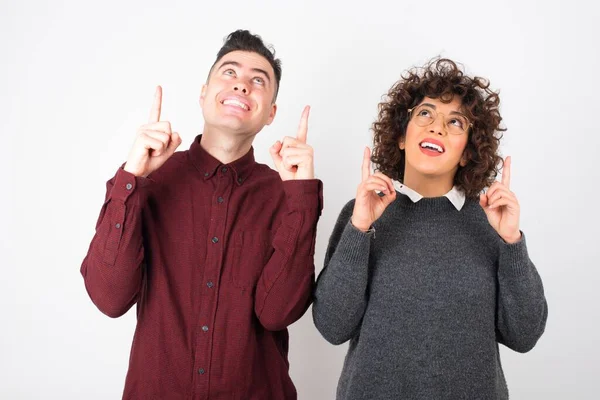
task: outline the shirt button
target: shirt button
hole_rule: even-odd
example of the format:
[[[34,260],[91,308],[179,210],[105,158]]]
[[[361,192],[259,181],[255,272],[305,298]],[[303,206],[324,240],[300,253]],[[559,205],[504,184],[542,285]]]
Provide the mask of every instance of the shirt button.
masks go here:
[[[133,186],[131,183],[127,183],[126,185],[126,189],[129,190],[131,190]]]
[[[205,372],[206,371],[202,368],[201,367],[198,371],[199,374],[203,375]]]
[[[213,242],[211,243],[215,243],[215,244],[219,242],[217,241],[219,241],[217,237],[213,237],[211,241]]]
[[[240,182],[240,185],[243,181],[243,180],[240,176],[237,180],[239,184]]]
[[[217,200],[218,203],[221,203],[225,200],[221,197],[218,197]]]
[[[209,175],[209,172],[205,172],[204,175],[206,177],[210,176]]]
[[[221,171],[224,173],[225,173],[229,170],[228,169],[227,167],[223,167]]]
[[[207,282],[207,286],[208,288],[212,288],[214,285],[212,281],[208,281],[210,282]]]
[[[202,326],[202,330],[205,332],[207,332],[209,330],[208,326],[204,325],[206,326]]]
[[[116,229],[120,229],[121,225],[120,223],[116,223],[115,227]]]

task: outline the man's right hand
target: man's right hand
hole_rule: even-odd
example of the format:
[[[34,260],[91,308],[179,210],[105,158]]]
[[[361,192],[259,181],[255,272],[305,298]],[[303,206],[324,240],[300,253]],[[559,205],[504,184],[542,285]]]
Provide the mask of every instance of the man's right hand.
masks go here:
[[[372,225],[383,213],[387,206],[393,202],[396,198],[396,192],[393,186],[392,180],[387,176],[379,172],[371,175],[370,168],[370,152],[369,147],[365,148],[362,167],[362,180],[358,187],[351,222],[354,227],[364,232],[368,231]],[[378,195],[375,191],[381,191],[383,196]]]
[[[155,93],[154,103],[152,107],[148,124],[142,126],[138,129],[136,138],[125,165],[124,170],[138,177],[146,177],[165,163],[168,158],[172,156],[176,149],[181,144],[182,140],[177,132],[172,132],[170,122],[166,121],[159,121],[160,119],[162,100],[162,88],[158,86]]]

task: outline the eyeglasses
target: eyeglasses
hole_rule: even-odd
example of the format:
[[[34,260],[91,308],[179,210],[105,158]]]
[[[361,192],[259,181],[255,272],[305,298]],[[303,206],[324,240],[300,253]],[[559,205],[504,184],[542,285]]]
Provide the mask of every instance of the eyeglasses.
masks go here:
[[[459,135],[467,133],[469,129],[473,124],[469,122],[469,119],[465,116],[461,114],[453,114],[449,116],[436,112],[435,109],[428,105],[422,105],[409,109],[408,111],[410,119],[414,120],[417,125],[423,127],[433,124],[439,114],[444,116],[444,126],[449,134]]]

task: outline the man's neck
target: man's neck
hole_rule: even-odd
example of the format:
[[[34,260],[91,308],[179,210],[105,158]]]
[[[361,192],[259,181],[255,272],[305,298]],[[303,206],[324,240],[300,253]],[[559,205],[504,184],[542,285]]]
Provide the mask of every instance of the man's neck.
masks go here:
[[[200,144],[202,148],[219,161],[224,164],[230,163],[242,157],[247,154],[251,147],[253,142],[254,136],[232,136],[228,134],[205,129],[202,135]]]

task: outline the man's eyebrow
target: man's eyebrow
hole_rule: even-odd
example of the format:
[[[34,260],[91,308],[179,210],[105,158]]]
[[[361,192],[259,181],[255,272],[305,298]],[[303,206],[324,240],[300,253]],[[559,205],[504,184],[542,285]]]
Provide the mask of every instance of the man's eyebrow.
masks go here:
[[[235,61],[225,61],[217,68],[219,69],[223,68],[224,66],[231,65],[241,69],[242,65],[241,64]],[[264,75],[266,79],[270,82],[271,78],[269,74],[264,70],[259,68],[252,68],[251,71]]]
[[[265,77],[269,82],[271,81],[271,77],[270,76],[265,70],[258,68],[252,68],[251,70],[254,72],[259,73],[265,76]]]

